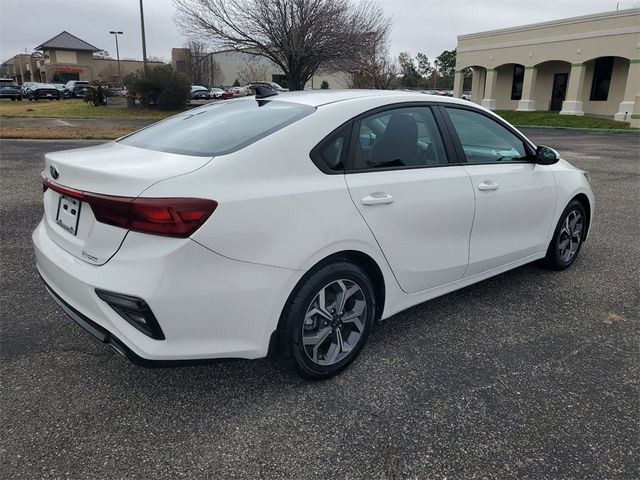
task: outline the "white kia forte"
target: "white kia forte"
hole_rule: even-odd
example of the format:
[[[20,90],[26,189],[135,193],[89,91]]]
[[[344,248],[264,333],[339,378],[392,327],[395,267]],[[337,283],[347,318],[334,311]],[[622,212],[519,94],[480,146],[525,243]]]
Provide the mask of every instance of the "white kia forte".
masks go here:
[[[118,140],[102,145],[46,154],[43,174],[44,216],[33,235],[38,270],[51,296],[78,324],[136,364],[153,365],[228,357],[254,359],[276,351],[306,378],[326,378],[344,369],[360,353],[375,323],[409,307],[536,260],[542,260],[553,269],[566,269],[576,260],[593,219],[594,201],[587,174],[561,159],[553,149],[535,145],[494,113],[462,100],[407,92],[337,91],[276,93],[260,91],[258,96],[207,105],[170,118]]]

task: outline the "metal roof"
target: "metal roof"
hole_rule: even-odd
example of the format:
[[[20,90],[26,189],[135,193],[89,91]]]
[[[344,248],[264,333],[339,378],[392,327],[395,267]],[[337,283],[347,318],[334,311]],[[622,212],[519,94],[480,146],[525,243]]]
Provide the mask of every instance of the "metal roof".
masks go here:
[[[64,31],[35,48],[37,50],[52,49],[78,51],[87,51],[96,52],[102,50],[96,47],[65,31]]]

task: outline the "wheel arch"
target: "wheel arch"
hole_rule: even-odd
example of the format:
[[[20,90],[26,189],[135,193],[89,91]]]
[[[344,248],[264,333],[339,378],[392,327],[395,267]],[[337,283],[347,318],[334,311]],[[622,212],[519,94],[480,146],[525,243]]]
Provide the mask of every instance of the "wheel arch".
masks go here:
[[[382,270],[376,261],[369,254],[356,250],[343,250],[331,254],[318,261],[310,268],[305,273],[298,281],[295,285],[282,308],[276,329],[272,332],[269,344],[268,352],[268,356],[272,356],[278,348],[277,341],[279,331],[286,311],[293,297],[304,282],[319,269],[326,265],[337,262],[344,261],[351,263],[363,269],[373,284],[376,301],[376,309],[375,320],[379,320],[382,316],[384,309],[387,290],[384,277]]]
[[[583,193],[579,193],[572,198],[569,203],[575,200],[579,202],[583,207],[587,216],[585,228],[585,242],[588,237],[591,221],[592,211],[591,204],[587,195]]]

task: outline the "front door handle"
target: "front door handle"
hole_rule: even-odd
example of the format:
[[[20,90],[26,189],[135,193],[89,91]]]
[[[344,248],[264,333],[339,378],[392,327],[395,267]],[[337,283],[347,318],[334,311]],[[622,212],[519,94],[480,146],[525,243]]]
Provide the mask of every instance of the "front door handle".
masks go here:
[[[492,181],[485,181],[477,185],[478,190],[483,191],[489,191],[496,190],[500,187],[499,186],[498,184]]]
[[[364,205],[370,205],[389,204],[393,203],[394,200],[392,195],[382,192],[376,192],[362,198],[360,202]]]

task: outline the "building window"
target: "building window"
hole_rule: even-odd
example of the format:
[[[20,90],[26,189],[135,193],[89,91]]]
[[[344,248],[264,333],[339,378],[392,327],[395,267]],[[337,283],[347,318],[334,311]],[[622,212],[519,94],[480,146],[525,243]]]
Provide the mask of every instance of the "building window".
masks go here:
[[[176,71],[180,73],[185,73],[186,71],[186,62],[183,60],[177,60],[176,63]]]
[[[614,60],[614,57],[603,57],[596,60],[595,65],[590,97],[590,101],[605,101],[608,99],[608,95],[612,73]]]
[[[511,100],[521,100],[522,94],[525,68],[521,65],[514,65],[513,79],[512,86],[511,96]]]

